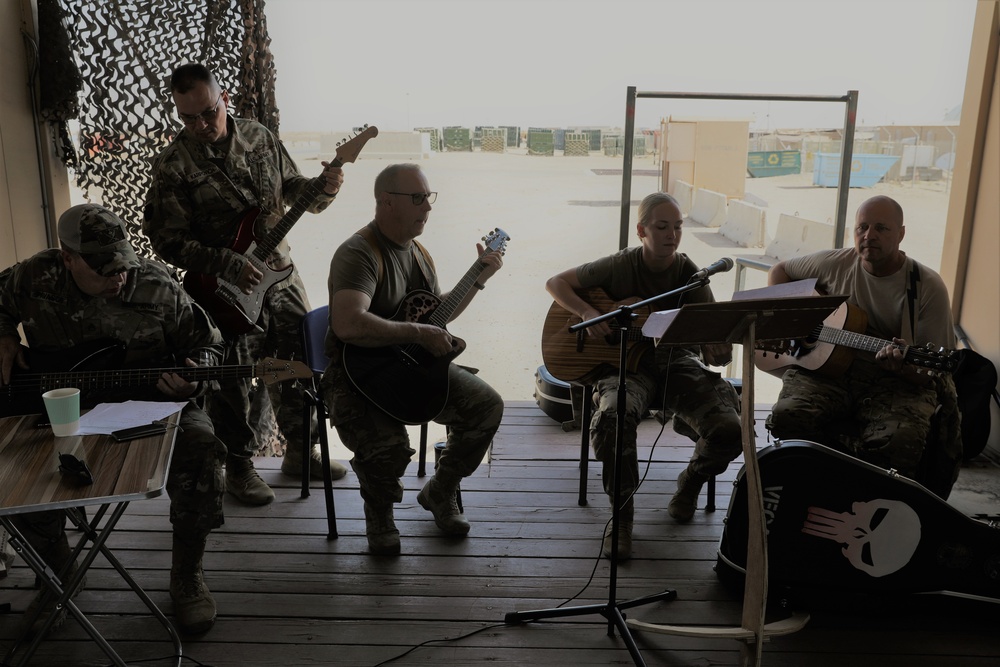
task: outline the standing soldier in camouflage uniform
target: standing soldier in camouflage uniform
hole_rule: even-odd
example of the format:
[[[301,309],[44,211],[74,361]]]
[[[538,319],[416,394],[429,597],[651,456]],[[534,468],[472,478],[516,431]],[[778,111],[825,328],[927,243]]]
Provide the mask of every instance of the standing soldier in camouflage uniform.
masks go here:
[[[181,269],[219,278],[250,295],[264,276],[244,255],[231,250],[244,214],[255,207],[261,210],[254,226],[257,238],[275,225],[284,213],[305,191],[312,180],[302,175],[274,133],[257,122],[228,116],[229,97],[208,69],[198,63],[178,67],[171,76],[171,92],[184,129],[154,163],[143,228],[158,256]],[[253,468],[256,428],[249,423],[251,385],[248,379],[223,383],[221,389],[210,398],[207,408],[221,439],[227,444],[226,489],[245,504],[262,505],[274,500],[274,493]],[[258,324],[263,330],[265,354],[285,359],[304,359],[301,338],[301,319],[310,308],[305,288],[296,270],[290,276],[267,290]],[[312,477],[322,478],[315,421],[309,433],[303,432],[303,399],[300,388],[293,385],[269,390],[277,423],[287,441],[287,450],[280,470],[295,477],[301,474],[304,451],[308,447]],[[254,332],[230,337],[226,353],[226,364],[252,364],[252,350],[257,347]],[[343,180],[342,171],[324,163],[324,188],[309,211],[315,213],[324,210],[335,197]],[[274,270],[292,265],[289,247],[284,238],[267,261]],[[344,465],[331,462],[334,480],[347,474]]]
[[[415,239],[423,232],[435,197],[418,165],[399,164],[386,167],[374,181],[376,207],[374,220],[344,242],[332,257],[329,280],[331,330],[326,343],[330,361],[322,382],[332,421],[344,445],[354,453],[351,463],[359,481],[364,504],[368,545],[373,554],[394,555],[400,552],[400,540],[393,516],[393,504],[402,501],[403,487],[400,480],[414,453],[404,426],[353,388],[341,362],[343,343],[364,347],[418,344],[438,358],[453,351],[452,335],[437,325],[390,320],[408,293],[418,288],[441,294],[431,257]],[[504,413],[502,399],[488,384],[467,370],[451,362],[448,367],[448,397],[442,412],[433,420],[448,427],[447,443],[433,476],[418,494],[418,502],[433,514],[437,526],[446,534],[459,536],[468,534],[471,525],[458,509],[456,494],[461,478],[472,474],[482,461]],[[482,291],[484,282],[498,271],[503,261],[498,251],[480,257],[484,267],[475,286]],[[478,291],[472,289],[451,315],[458,317]],[[485,248],[477,245],[480,256]]]
[[[620,490],[621,514],[618,551],[621,558],[630,558],[634,510],[632,496],[639,484],[636,436],[637,425],[650,409],[666,408],[689,427],[684,432],[697,438],[694,456],[678,479],[678,487],[667,508],[670,515],[681,523],[693,518],[698,493],[709,476],[724,472],[729,463],[741,453],[741,432],[738,395],[730,384],[703,363],[696,348],[648,348],[634,371],[627,374],[627,401]],[[642,245],[621,250],[617,253],[561,272],[547,281],[546,289],[562,307],[586,321],[602,314],[580,295],[579,291],[597,287],[616,303],[638,302],[686,285],[698,268],[685,254],[676,252],[681,240],[683,218],[676,200],[670,194],[658,193],[646,197],[640,204],[636,230]],[[606,493],[612,497],[617,417],[618,368],[596,368],[590,379],[599,397],[590,427],[592,447],[603,464],[603,481]],[[732,358],[729,344],[702,345],[700,352],[709,365],[724,365]],[[714,297],[708,285],[683,294],[684,303],[714,302]],[[612,332],[607,321],[586,329],[588,336],[602,338]],[[677,296],[656,303],[656,310],[676,308],[679,304]],[[610,523],[604,538],[603,554],[609,558],[612,550]]]
[[[28,368],[17,329],[20,323],[33,355],[47,354],[109,339],[125,344],[125,366],[196,366],[192,359],[206,360],[215,366],[223,353],[222,337],[204,311],[192,301],[161,263],[137,258],[129,242],[124,222],[105,208],[90,204],[73,206],[60,217],[58,231],[62,249],[47,249],[0,273],[0,388],[10,382],[12,372]],[[179,629],[187,633],[203,633],[212,627],[216,614],[215,602],[203,580],[202,559],[209,531],[223,524],[223,466],[225,446],[215,435],[211,420],[194,401],[216,383],[192,383],[171,372],[138,397],[150,400],[189,400],[182,413],[166,487],[171,500],[170,517],[173,528],[173,558],[169,588]],[[75,566],[64,531],[64,510],[21,515],[21,530],[54,571],[62,575]],[[94,404],[107,397],[106,393],[83,395],[84,404]],[[128,398],[137,398],[136,389],[128,389]]]
[[[946,498],[961,464],[961,443],[956,434],[942,442],[944,471],[922,460],[931,437],[931,419],[939,404],[954,403],[954,384],[949,376],[931,377],[904,363],[903,345],[931,343],[951,349],[956,345],[948,292],[939,274],[906,256],[899,248],[904,235],[903,212],[897,201],[882,195],[865,200],[857,211],[854,231],[855,247],[820,252],[779,262],[769,272],[770,285],[816,277],[816,288],[824,293],[848,295],[847,303],[863,310],[868,316],[866,335],[895,342],[874,353],[858,352],[845,374],[836,379],[800,367],[785,371],[781,391],[766,424],[776,438],[812,440],[843,451],[878,466],[893,469],[921,483]]]

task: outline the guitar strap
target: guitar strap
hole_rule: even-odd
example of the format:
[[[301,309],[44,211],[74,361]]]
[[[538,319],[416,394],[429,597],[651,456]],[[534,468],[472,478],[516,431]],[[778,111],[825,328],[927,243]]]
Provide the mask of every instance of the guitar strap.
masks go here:
[[[911,266],[909,273],[909,283],[907,289],[908,312],[910,328],[910,341],[915,344],[916,340],[915,322],[916,302],[920,280],[918,264],[908,257],[907,261]]]
[[[433,283],[431,277],[435,271],[433,260],[422,245],[414,239],[411,246],[416,249],[415,256],[416,262],[425,281],[425,285],[428,290]],[[381,282],[384,276],[384,261],[381,246],[372,228],[367,225],[355,232],[367,241],[375,256],[378,266],[378,273],[377,282]]]

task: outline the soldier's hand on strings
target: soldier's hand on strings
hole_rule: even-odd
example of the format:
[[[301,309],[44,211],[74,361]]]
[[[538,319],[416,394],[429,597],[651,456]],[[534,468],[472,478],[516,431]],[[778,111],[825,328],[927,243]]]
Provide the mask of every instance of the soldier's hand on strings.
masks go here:
[[[338,193],[344,180],[343,172],[342,168],[334,166],[330,163],[324,161],[322,164],[324,168],[320,176],[324,182],[324,193],[335,197]]]
[[[903,368],[905,356],[905,350],[907,345],[904,340],[893,337],[893,343],[884,347],[876,353],[875,358],[878,365],[885,370],[893,372],[898,372]]]
[[[732,360],[732,345],[727,343],[718,343],[714,344],[705,344],[700,347],[704,357],[705,363],[711,366],[723,366],[729,364]]]
[[[434,325],[418,323],[419,331],[418,343],[436,357],[441,357],[453,351],[454,347],[453,337],[444,328]]]
[[[247,261],[241,273],[236,286],[245,294],[251,294],[256,287],[260,284],[263,278],[263,273],[254,266],[252,262]]]
[[[20,370],[26,370],[28,367],[23,348],[21,347],[19,338],[12,336],[4,336],[0,338],[0,386],[6,386],[10,384],[14,366],[16,365]]]
[[[175,373],[163,373],[157,383],[157,387],[160,392],[172,398],[183,399],[188,398],[196,392],[198,386],[196,382],[189,382],[179,375]],[[185,359],[185,365],[192,367],[198,367],[197,363],[190,359]]]
[[[492,251],[484,256],[485,248],[481,243],[476,243],[477,253],[480,257],[480,263],[485,266],[478,278],[479,283],[485,285],[486,281],[496,273],[503,266],[503,255],[498,251]]]

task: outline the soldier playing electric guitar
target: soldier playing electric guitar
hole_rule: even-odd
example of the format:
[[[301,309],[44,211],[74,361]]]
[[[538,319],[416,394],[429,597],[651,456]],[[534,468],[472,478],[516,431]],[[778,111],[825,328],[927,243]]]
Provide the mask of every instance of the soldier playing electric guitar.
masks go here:
[[[306,197],[306,210],[316,214],[328,207],[344,182],[339,160],[326,165],[317,180],[302,175],[275,134],[258,122],[229,116],[230,97],[207,68],[197,63],[178,67],[171,76],[171,89],[178,116],[185,127],[154,162],[151,187],[147,197],[143,228],[158,256],[180,268],[227,284],[228,298],[213,303],[235,302],[238,295],[260,295],[241,307],[259,306],[258,314],[247,317],[228,309],[229,318],[209,304],[207,308],[229,338],[225,365],[250,364],[257,344],[270,355],[285,359],[302,359],[301,318],[311,309],[303,282],[293,267],[284,235],[271,233],[288,225],[273,222],[289,207]],[[230,450],[226,464],[227,490],[244,503],[259,505],[273,501],[274,493],[255,471],[251,457],[256,453],[257,424],[250,424],[249,381],[225,382],[207,403],[208,410]],[[317,426],[305,430],[302,418],[304,407],[300,388],[288,385],[283,391],[268,391],[278,425],[288,444],[281,472],[295,476],[302,474],[302,456],[309,457],[311,476],[321,477]],[[242,254],[253,238],[259,243],[263,257]],[[346,475],[345,466],[334,463],[334,479]],[[256,322],[262,333],[248,333]],[[276,284],[268,285],[267,278],[282,278]],[[234,330],[233,323],[245,325]]]

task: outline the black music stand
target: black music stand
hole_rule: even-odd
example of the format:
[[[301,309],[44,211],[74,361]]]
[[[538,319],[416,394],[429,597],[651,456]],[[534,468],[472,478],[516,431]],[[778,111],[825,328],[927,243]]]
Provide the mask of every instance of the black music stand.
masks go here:
[[[741,626],[736,628],[657,625],[631,619],[626,624],[631,627],[665,634],[705,637],[727,637],[741,641],[741,665],[760,665],[762,645],[767,637],[796,632],[809,621],[808,615],[802,614],[765,626],[767,579],[766,526],[764,515],[759,469],[757,464],[753,409],[754,380],[753,351],[758,340],[782,340],[808,337],[817,326],[845,300],[845,296],[784,297],[788,288],[776,287],[755,290],[751,300],[736,293],[733,302],[690,304],[679,309],[651,314],[643,327],[643,334],[657,340],[657,345],[687,345],[717,343],[739,343],[744,347],[741,403],[742,445],[748,494],[748,533],[746,574]]]
[[[618,557],[618,539],[620,527],[622,442],[624,436],[625,410],[620,407],[627,405],[626,361],[633,321],[636,317],[635,311],[668,297],[681,295],[686,292],[702,287],[710,282],[708,276],[693,280],[679,288],[633,304],[623,305],[615,310],[568,327],[571,332],[580,332],[598,323],[614,319],[619,338],[619,379],[617,393],[616,443],[614,464],[611,548],[609,583],[609,597],[607,603],[581,606],[506,613],[504,620],[507,625],[513,625],[532,620],[599,613],[608,619],[608,636],[613,636],[617,628],[637,667],[645,667],[645,663],[631,634],[621,610],[656,602],[676,599],[676,591],[670,590],[624,602],[617,602],[616,592]],[[585,430],[590,427],[583,422],[580,427]]]

